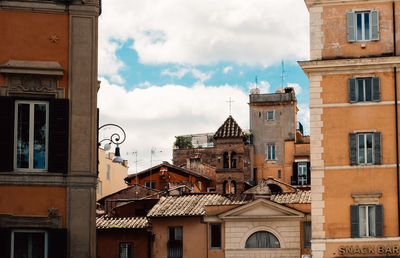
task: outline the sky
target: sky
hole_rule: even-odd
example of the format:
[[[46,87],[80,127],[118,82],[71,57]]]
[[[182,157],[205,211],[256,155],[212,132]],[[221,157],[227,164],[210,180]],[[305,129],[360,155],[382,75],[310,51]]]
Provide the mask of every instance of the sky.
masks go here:
[[[290,86],[294,87],[298,102],[298,120],[304,125],[306,133],[309,133],[309,84],[307,78],[296,61],[309,59],[309,35],[308,12],[303,0],[282,0],[278,1],[252,0],[117,0],[103,0],[102,13],[99,19],[99,78],[101,85],[98,94],[98,106],[100,110],[100,124],[116,123],[126,131],[126,141],[120,145],[122,158],[129,160],[129,173],[140,171],[164,161],[171,162],[173,145],[176,135],[215,132],[230,114],[229,100],[231,99],[231,114],[242,129],[249,129],[249,90],[257,85],[263,93],[273,93],[279,88]],[[112,129],[100,131],[100,139],[108,137]]]

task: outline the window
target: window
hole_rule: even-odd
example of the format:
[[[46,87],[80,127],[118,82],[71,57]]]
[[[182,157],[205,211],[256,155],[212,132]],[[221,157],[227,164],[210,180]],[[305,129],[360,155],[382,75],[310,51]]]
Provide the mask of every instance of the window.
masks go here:
[[[380,101],[380,81],[379,77],[372,77],[368,78],[349,78],[348,84],[349,102],[366,102],[373,101],[377,102]]]
[[[302,163],[298,163],[298,185],[307,185],[308,180],[307,179],[307,163],[303,162]]]
[[[182,242],[183,236],[183,228],[181,227],[168,227],[168,242],[167,249],[168,247],[167,253],[167,257],[170,258],[182,258],[183,256],[183,246]]]
[[[107,165],[106,177],[108,181],[109,179],[110,181],[110,165]]]
[[[97,183],[96,191],[97,189],[97,194],[100,195],[102,194],[102,183],[103,182],[99,181]]]
[[[353,133],[349,135],[350,155],[350,165],[362,165],[381,164],[381,133],[376,132],[374,133]]]
[[[245,246],[245,248],[280,248],[280,243],[276,236],[269,232],[265,231],[260,231],[253,233],[247,240]]]
[[[347,37],[349,42],[355,42],[366,41],[379,40],[379,12],[374,10],[373,11],[351,12],[347,12]]]
[[[213,249],[221,249],[221,224],[210,224],[210,248]]]
[[[267,148],[267,160],[275,160],[276,158],[276,150],[275,145],[268,145]]]
[[[305,221],[303,225],[304,225],[304,248],[311,248],[311,222],[309,221]]]
[[[145,181],[145,186],[148,188],[152,189],[156,189],[156,182],[154,181]]]
[[[68,171],[69,159],[68,155],[69,139],[69,103],[68,99],[49,99],[46,101],[19,100],[14,97],[10,97],[0,96],[0,157],[2,157],[2,162],[0,162],[0,172],[21,171],[44,171],[60,173],[65,173]]]
[[[351,230],[351,237],[355,238],[356,237],[374,237],[383,236],[383,205],[351,205],[350,208]]]
[[[267,111],[267,120],[270,121],[274,120],[274,111]]]
[[[16,258],[22,257],[27,258],[47,258],[48,253],[47,246],[48,245],[47,234],[45,231],[35,230],[13,230],[11,237],[11,257]]]
[[[133,258],[133,244],[131,243],[120,243],[119,248],[119,258]]]
[[[15,147],[14,169],[18,170],[26,170],[45,171],[47,170],[48,142],[48,123],[49,118],[48,109],[48,102],[32,101],[15,101],[15,128],[14,126],[15,141],[14,145]]]

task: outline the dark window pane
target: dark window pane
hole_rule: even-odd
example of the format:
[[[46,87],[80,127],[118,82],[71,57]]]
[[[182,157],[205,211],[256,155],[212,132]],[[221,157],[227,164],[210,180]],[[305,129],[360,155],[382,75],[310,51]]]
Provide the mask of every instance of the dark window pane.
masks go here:
[[[46,117],[46,104],[35,104],[34,107],[34,147],[33,145],[34,150],[34,154],[33,167],[36,169],[46,169],[46,134],[47,130]]]
[[[370,13],[364,13],[364,23],[365,27],[364,25],[365,35],[365,40],[369,40],[370,38],[370,23],[369,19],[370,17]]]
[[[220,248],[221,246],[221,225],[219,224],[212,224],[210,225],[211,231],[211,241],[210,239],[211,244],[211,248]]]
[[[367,163],[372,163],[372,153],[373,155],[372,151],[373,153],[372,144],[372,134],[367,134],[366,136],[367,152]]]
[[[356,14],[357,18],[356,22],[357,24],[357,40],[362,40],[362,14],[360,13],[358,13]]]
[[[29,132],[30,110],[30,104],[18,104],[17,134],[17,147],[16,145],[17,151],[17,168],[29,168]]]
[[[358,91],[358,101],[364,101],[364,81],[363,79],[359,79],[358,81],[357,79]]]
[[[311,248],[311,222],[304,222],[304,248]]]
[[[133,247],[132,243],[120,243],[119,256],[121,258],[132,258],[133,256]]]
[[[45,250],[44,242],[45,236],[45,232],[14,232],[14,258],[44,258]]]
[[[280,244],[278,239],[271,233],[266,231],[259,231],[254,233],[247,239],[246,243],[245,248],[280,248]]]
[[[362,134],[360,134],[358,139],[358,145],[359,149],[358,147],[359,153],[359,163],[365,163],[365,148],[364,135]]]
[[[365,101],[372,101],[372,82],[371,84],[372,80],[370,79],[365,79]]]

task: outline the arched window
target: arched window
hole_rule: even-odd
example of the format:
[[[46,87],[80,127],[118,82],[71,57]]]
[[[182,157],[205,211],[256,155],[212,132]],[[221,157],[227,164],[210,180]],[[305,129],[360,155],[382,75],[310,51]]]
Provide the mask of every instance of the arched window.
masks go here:
[[[279,186],[275,184],[268,184],[268,186],[272,194],[279,194],[283,192],[282,188]]]
[[[269,232],[265,231],[258,231],[254,233],[247,239],[246,243],[245,248],[280,248],[280,243],[276,236]]]
[[[224,152],[223,157],[223,168],[229,168],[229,157],[227,152]]]
[[[236,158],[236,154],[237,153],[233,152],[231,154],[231,168],[236,168],[236,162],[237,164]]]

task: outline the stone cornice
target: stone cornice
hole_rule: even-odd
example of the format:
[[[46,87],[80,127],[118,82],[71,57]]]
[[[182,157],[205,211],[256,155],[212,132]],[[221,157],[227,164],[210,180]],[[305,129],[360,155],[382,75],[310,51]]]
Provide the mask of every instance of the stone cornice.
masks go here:
[[[4,64],[0,64],[0,73],[24,74],[35,74],[39,75],[58,76],[63,76],[63,72],[64,70],[62,66],[58,62],[44,61],[32,61],[14,60],[10,60]]]
[[[298,63],[306,74],[308,77],[311,73],[315,75],[336,74],[346,73],[365,72],[369,72],[384,71],[394,67],[400,67],[400,56],[392,56],[388,57],[361,58],[326,60],[300,61]]]
[[[374,3],[380,3],[389,2],[393,2],[393,0],[305,0],[306,5],[309,10],[312,7],[326,6],[335,5],[357,4]],[[394,1],[398,1],[400,0],[396,0]]]

